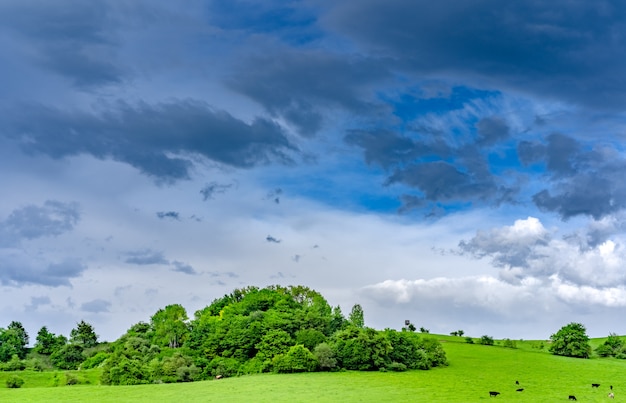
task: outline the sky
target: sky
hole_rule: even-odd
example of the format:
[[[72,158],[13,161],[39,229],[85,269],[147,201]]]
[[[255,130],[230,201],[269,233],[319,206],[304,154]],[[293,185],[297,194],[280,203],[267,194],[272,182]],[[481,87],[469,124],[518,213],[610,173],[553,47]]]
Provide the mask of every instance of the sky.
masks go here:
[[[545,339],[570,322],[583,323],[592,338],[626,333],[626,273],[626,113],[626,10],[620,2],[607,0],[502,2],[498,0],[461,1],[381,0],[209,1],[5,0],[0,3],[0,294],[0,328],[14,320],[22,322],[33,340],[41,326],[66,337],[80,319],[91,323],[102,340],[112,341],[168,304],[183,304],[191,319],[195,311],[239,287],[301,284],[318,291],[347,316],[355,303],[363,306],[367,327],[401,329],[405,320],[438,334],[461,330],[473,337]]]

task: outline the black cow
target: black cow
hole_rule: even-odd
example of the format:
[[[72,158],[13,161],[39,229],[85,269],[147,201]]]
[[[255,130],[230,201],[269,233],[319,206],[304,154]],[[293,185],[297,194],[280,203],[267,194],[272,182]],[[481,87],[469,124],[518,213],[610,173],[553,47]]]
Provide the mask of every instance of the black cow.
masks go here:
[[[573,401],[577,401],[576,397],[573,395],[569,395],[569,398],[568,399]]]
[[[519,385],[519,381],[517,379],[515,382],[516,385]]]
[[[599,383],[592,383],[592,388],[597,388],[601,385]]]
[[[515,390],[517,391],[515,392],[521,392],[525,389],[523,388],[519,388]]]
[[[500,393],[501,392],[494,391],[490,391],[489,393],[490,397],[497,397]]]

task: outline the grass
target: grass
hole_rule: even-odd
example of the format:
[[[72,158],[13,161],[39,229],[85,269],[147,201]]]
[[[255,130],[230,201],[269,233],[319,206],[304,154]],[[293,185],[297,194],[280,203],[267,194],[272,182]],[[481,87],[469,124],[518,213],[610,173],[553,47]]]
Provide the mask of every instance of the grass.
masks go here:
[[[553,356],[544,349],[538,349],[539,343],[535,341],[516,341],[518,348],[514,349],[465,343],[463,337],[435,336],[442,341],[450,362],[450,366],[427,371],[389,372],[344,372],[280,375],[266,374],[192,383],[110,387],[97,385],[81,385],[66,387],[50,387],[51,372],[35,373],[19,373],[27,381],[22,389],[6,389],[3,384],[8,374],[0,373],[0,401],[15,402],[156,402],[273,402],[468,402],[502,401],[519,402],[568,402],[568,395],[575,395],[580,402],[606,402],[610,384],[614,386],[615,402],[626,402],[626,360],[596,358],[587,360]],[[97,371],[81,371],[81,376],[97,379]],[[502,393],[496,398],[488,397],[491,390]],[[591,387],[591,383],[600,383],[601,387],[596,389]],[[524,388],[524,392],[516,392],[516,388]]]

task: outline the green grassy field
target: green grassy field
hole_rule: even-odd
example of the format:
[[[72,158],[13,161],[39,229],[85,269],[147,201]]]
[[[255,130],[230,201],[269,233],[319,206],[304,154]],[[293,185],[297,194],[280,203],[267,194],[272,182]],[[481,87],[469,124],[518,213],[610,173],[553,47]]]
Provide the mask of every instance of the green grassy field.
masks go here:
[[[449,366],[428,371],[390,372],[347,372],[282,375],[266,374],[192,383],[131,386],[97,386],[97,371],[74,372],[79,376],[89,380],[91,385],[53,387],[52,373],[18,373],[27,381],[21,390],[3,388],[7,373],[0,373],[0,402],[206,402],[452,402],[510,401],[529,402],[567,402],[569,395],[575,395],[579,402],[608,402],[609,384],[614,386],[615,402],[626,402],[626,360],[592,358],[586,360],[553,356],[544,349],[538,349],[539,342],[517,341],[518,349],[468,344],[461,337],[437,336],[442,341],[450,362]],[[64,372],[57,372],[57,385],[64,376]],[[488,395],[491,390],[502,393],[494,398]],[[592,388],[591,383],[601,383],[600,388]],[[602,340],[593,340],[593,345],[599,344]],[[524,388],[524,392],[516,392],[516,388]]]

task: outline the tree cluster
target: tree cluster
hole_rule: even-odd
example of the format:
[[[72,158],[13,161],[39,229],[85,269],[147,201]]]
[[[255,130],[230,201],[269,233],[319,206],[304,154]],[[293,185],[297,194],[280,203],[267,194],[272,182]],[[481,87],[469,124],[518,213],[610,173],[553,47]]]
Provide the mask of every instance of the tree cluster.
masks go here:
[[[336,370],[341,368],[353,370],[389,370],[426,369],[447,363],[444,351],[436,340],[422,338],[413,333],[390,330],[378,331],[364,326],[363,309],[356,304],[346,320],[339,307],[332,308],[318,292],[302,286],[272,286],[261,289],[253,287],[236,290],[196,312],[191,321],[181,305],[170,305],[154,314],[149,323],[139,323],[133,326],[104,353],[100,364],[103,368],[102,383],[107,384],[134,384],[160,382],[181,382],[262,372],[286,373]]]

